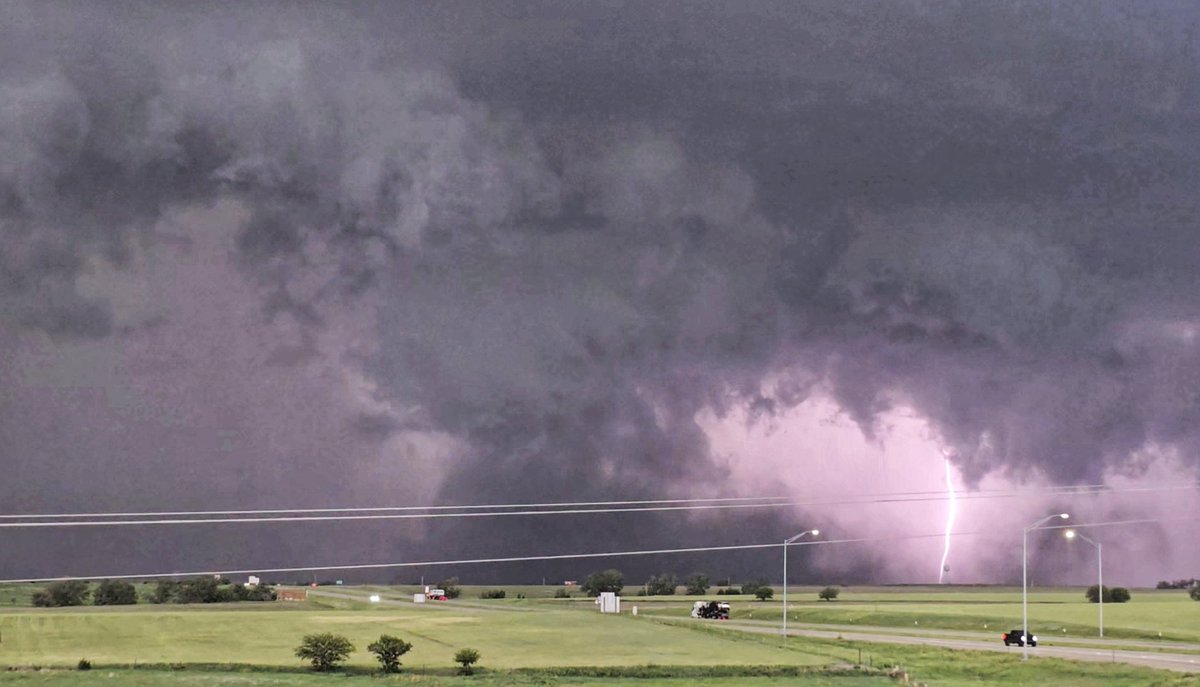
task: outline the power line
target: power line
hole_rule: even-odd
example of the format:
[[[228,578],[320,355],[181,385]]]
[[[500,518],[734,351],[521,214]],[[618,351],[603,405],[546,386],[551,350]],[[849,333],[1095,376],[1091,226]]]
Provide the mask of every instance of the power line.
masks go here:
[[[652,512],[879,504],[942,501],[948,498],[943,491],[896,492],[844,499],[801,501],[779,501],[782,497],[741,497],[632,501],[575,502],[582,505],[600,505],[604,508],[562,508],[573,503],[454,506],[419,506],[330,509],[295,509],[224,511],[181,511],[162,514],[193,516],[215,515],[235,517],[182,517],[149,519],[0,522],[2,529],[28,528],[253,523],[500,517],[505,516],[576,515],[606,513]],[[1054,488],[1043,493],[1026,490],[992,490],[958,495],[959,500],[1013,498],[1032,495],[1085,496],[1121,493],[1191,490],[1200,485],[1185,484],[1097,489],[1090,485],[1086,487]],[[121,513],[10,515],[0,516],[7,519],[80,517],[97,518],[156,516],[159,512]],[[687,505],[651,505],[627,507],[606,507],[620,504],[691,504]],[[268,515],[276,513],[338,513],[326,515]],[[495,511],[486,509],[523,507],[537,509]],[[412,513],[416,510],[435,510],[440,512]],[[463,513],[441,511],[474,509]]]
[[[779,548],[783,545],[779,542],[772,543],[605,552],[482,558],[410,562],[378,563],[245,569],[135,574],[74,576],[0,579],[1,583],[55,582],[62,581],[108,579],[142,579],[264,573],[286,573],[424,567],[455,565],[486,564],[615,557],[647,556],[652,555]],[[935,533],[851,538],[829,540],[809,540],[793,543],[788,546],[814,546],[838,544],[870,543],[945,537],[944,531]],[[1200,522],[1200,518],[1163,518],[1097,522],[1074,524],[1075,528],[1117,526],[1172,522]],[[955,537],[969,536],[994,535],[998,532],[994,530],[953,533]],[[1048,530],[1065,529],[1065,525],[1036,528]]]

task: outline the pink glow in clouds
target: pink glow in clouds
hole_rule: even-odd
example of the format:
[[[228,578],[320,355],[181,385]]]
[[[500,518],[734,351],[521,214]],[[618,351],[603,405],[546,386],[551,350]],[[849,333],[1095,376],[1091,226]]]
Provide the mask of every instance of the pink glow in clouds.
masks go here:
[[[927,421],[905,408],[882,415],[872,438],[867,436],[826,397],[815,397],[769,420],[752,421],[739,412],[722,417],[706,413],[699,418],[717,455],[722,456],[739,491],[747,495],[786,494],[805,500],[831,501],[894,493],[923,493],[929,500],[835,504],[797,507],[795,527],[818,527],[831,539],[870,537],[884,539],[882,543],[813,546],[811,579],[836,581],[837,576],[867,561],[878,568],[873,578],[886,583],[930,583],[938,581],[949,504],[942,442]],[[956,468],[950,474],[960,490],[955,530],[947,563],[953,571],[947,583],[1001,583],[1019,581],[1021,529],[1046,513],[1069,510],[1074,525],[1092,522],[1150,519],[1165,522],[1091,528],[1089,535],[1106,542],[1106,572],[1117,585],[1152,585],[1156,580],[1200,574],[1200,553],[1185,533],[1200,520],[1200,496],[1195,488],[1066,496],[1047,493],[1044,481],[1018,484],[1002,473],[989,474],[977,485],[963,486]],[[1094,552],[1070,546],[1053,530],[1030,535],[1030,564],[1033,584],[1088,582],[1095,571]],[[1193,484],[1196,478],[1170,456],[1148,453],[1140,459],[1144,469],[1137,475],[1108,475],[1104,483],[1117,490]],[[930,535],[923,538],[897,539],[913,535]]]

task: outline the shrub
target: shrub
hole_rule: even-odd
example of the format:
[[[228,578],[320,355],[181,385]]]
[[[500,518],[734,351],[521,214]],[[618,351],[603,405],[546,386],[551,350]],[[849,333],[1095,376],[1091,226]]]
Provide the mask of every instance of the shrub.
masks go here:
[[[555,591],[554,598],[571,598],[571,594],[567,590],[566,588],[560,588]]]
[[[760,586],[754,593],[756,598],[761,601],[765,601],[772,598],[774,594],[773,588],[766,586]]]
[[[129,605],[137,603],[137,590],[133,584],[122,581],[106,580],[99,584],[93,594],[93,604],[98,606],[109,605]]]
[[[378,640],[368,645],[368,650],[375,654],[381,665],[382,672],[393,673],[399,672],[400,664],[400,657],[412,648],[412,644],[404,641],[397,637],[382,634]]]
[[[310,661],[314,671],[329,671],[345,660],[354,650],[353,645],[346,637],[329,633],[318,633],[304,636],[301,643],[295,650],[295,655],[299,658]]]
[[[581,587],[585,594],[591,597],[596,597],[602,592],[610,592],[619,593],[624,587],[622,574],[619,570],[613,569],[609,569],[604,571],[594,573],[589,576]]]
[[[163,604],[173,602],[177,597],[177,591],[178,583],[171,580],[159,580],[156,584],[155,588],[150,597],[150,602],[154,604]]]
[[[463,675],[469,675],[473,674],[473,670],[472,665],[478,661],[480,657],[480,652],[472,648],[464,648],[457,651],[454,656],[454,660],[461,665],[458,672]]]
[[[1103,601],[1106,603],[1121,603],[1129,601],[1132,598],[1127,588],[1120,587],[1110,588],[1106,586],[1103,589]],[[1099,587],[1096,585],[1091,585],[1084,594],[1087,600],[1093,603],[1099,603]]]
[[[438,586],[444,590],[445,594],[448,599],[457,599],[461,594],[461,590],[459,586],[459,578],[455,577],[451,577],[441,582]]]
[[[770,586],[766,579],[757,579],[748,582],[741,585],[741,589],[740,593],[746,595],[754,595],[759,588]]]
[[[78,661],[77,666],[78,671],[84,671],[91,670],[93,666],[89,659],[83,658]]]
[[[831,586],[827,586],[818,592],[819,599],[826,601],[836,600],[839,595],[840,591],[837,587]]]
[[[480,599],[502,599],[506,598],[506,591],[501,589],[497,590],[486,590],[480,593]]]
[[[1196,601],[1200,601],[1200,586],[1195,586],[1190,589],[1189,594],[1190,598]]]
[[[646,593],[650,596],[673,595],[676,593],[677,580],[674,574],[664,573],[651,577],[646,584]]]
[[[34,606],[43,607],[58,607],[83,605],[90,594],[88,586],[85,582],[77,580],[54,582],[44,589],[34,593],[32,599]]]
[[[706,594],[710,586],[708,577],[701,573],[694,573],[686,580],[686,591],[687,595],[702,595]]]

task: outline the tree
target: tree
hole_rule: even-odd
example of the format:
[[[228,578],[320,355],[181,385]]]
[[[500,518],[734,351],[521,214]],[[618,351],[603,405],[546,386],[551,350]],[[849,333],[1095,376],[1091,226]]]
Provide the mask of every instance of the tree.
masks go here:
[[[350,653],[354,651],[353,645],[346,637],[329,633],[319,633],[304,636],[300,645],[296,648],[295,653],[297,657],[311,662],[314,671],[331,671],[337,664],[346,660]]]
[[[459,578],[455,577],[452,577],[442,581],[439,585],[439,588],[443,589],[447,598],[452,599],[458,598],[461,594],[461,590],[459,586]]]
[[[1129,601],[1131,598],[1130,592],[1127,588],[1119,587],[1110,588],[1106,586],[1103,589],[1103,599],[1104,603],[1121,603]],[[1099,587],[1096,585],[1091,585],[1084,594],[1087,600],[1093,603],[1098,603],[1099,599],[1098,593]]]
[[[1200,586],[1193,586],[1189,591],[1189,595],[1191,599],[1196,601],[1200,601]]]
[[[158,604],[173,603],[177,597],[178,583],[170,580],[159,580],[156,585],[154,592],[150,596],[151,603]]]
[[[381,665],[382,671],[386,673],[394,673],[399,672],[400,664],[400,657],[412,648],[412,644],[404,641],[397,637],[382,634],[378,640],[368,645],[368,650],[375,654]]]
[[[622,573],[615,569],[609,569],[604,571],[591,574],[585,581],[581,588],[589,597],[595,597],[604,592],[610,592],[619,593],[624,587]]]
[[[748,595],[754,595],[760,588],[769,586],[768,581],[760,578],[744,583],[741,587],[741,594]]]
[[[827,586],[818,592],[819,599],[826,601],[836,600],[839,595],[840,591],[837,587],[831,586]]]
[[[485,590],[480,593],[480,599],[502,599],[506,598],[506,591],[502,589],[495,589],[493,590]]]
[[[676,590],[677,580],[674,574],[664,572],[660,575],[652,576],[646,584],[646,593],[650,596],[674,595]]]
[[[137,591],[133,584],[124,581],[106,580],[99,584],[93,594],[93,604],[98,606],[109,605],[129,605],[137,603]]]
[[[758,600],[763,601],[773,598],[774,592],[773,588],[766,586],[759,586],[754,593],[754,595]]]
[[[473,674],[473,670],[472,665],[478,661],[480,657],[480,652],[472,648],[464,648],[457,651],[454,656],[454,660],[461,665],[459,673],[463,675],[469,675]]]
[[[686,591],[687,595],[705,595],[710,586],[708,577],[701,573],[694,573],[686,580]]]
[[[77,606],[83,605],[87,600],[90,594],[87,583],[79,580],[54,582],[42,590],[35,592],[32,599],[34,606],[45,607],[54,607]]]

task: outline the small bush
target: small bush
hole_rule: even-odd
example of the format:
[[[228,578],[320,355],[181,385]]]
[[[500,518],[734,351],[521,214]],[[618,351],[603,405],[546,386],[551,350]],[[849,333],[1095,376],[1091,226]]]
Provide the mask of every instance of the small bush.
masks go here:
[[[566,588],[560,588],[555,591],[554,598],[571,598],[571,594],[567,590]]]
[[[137,603],[137,591],[134,585],[125,581],[105,580],[99,584],[93,593],[93,604],[98,606],[109,605],[129,605]]]
[[[831,586],[827,586],[818,592],[819,599],[826,601],[831,601],[838,598],[840,591],[837,587]]]
[[[457,599],[461,594],[461,590],[459,586],[459,578],[455,577],[452,577],[442,581],[439,585],[439,588],[443,589],[447,598],[450,599]]]
[[[92,669],[92,664],[89,659],[84,658],[79,660],[77,665],[77,669],[81,671],[86,671]]]
[[[313,670],[325,672],[331,670],[346,659],[354,650],[353,645],[346,637],[329,633],[318,633],[304,636],[300,645],[294,652],[297,657],[311,662]]]
[[[760,588],[769,586],[769,583],[763,579],[758,579],[742,584],[739,592],[744,595],[754,595]]]
[[[774,592],[773,588],[766,586],[761,586],[753,593],[758,600],[763,601],[773,598]]]
[[[473,675],[473,670],[472,666],[480,659],[480,652],[472,648],[464,648],[457,651],[454,656],[455,662],[460,663],[459,674],[466,675]]]
[[[711,585],[707,576],[702,573],[694,573],[686,580],[686,595],[702,595],[706,594]]]
[[[1119,587],[1111,588],[1107,586],[1103,588],[1103,599],[1104,603],[1123,603],[1131,600],[1131,594],[1127,588]],[[1098,603],[1100,599],[1100,594],[1098,585],[1092,585],[1086,590],[1085,596],[1089,602]]]
[[[33,605],[41,607],[59,607],[84,605],[90,594],[87,583],[79,580],[54,582],[42,590],[35,592],[32,597]]]
[[[502,599],[506,598],[506,591],[502,589],[496,590],[486,590],[480,593],[480,599]]]
[[[1196,601],[1200,601],[1200,586],[1195,586],[1190,589],[1189,594],[1190,598]]]
[[[674,574],[664,572],[664,573],[651,577],[646,584],[646,595],[652,596],[675,595],[677,584],[677,580]]]
[[[368,645],[368,650],[375,654],[381,665],[382,672],[393,673],[399,672],[400,666],[400,657],[412,648],[412,644],[404,641],[397,637],[382,634],[378,640]]]
[[[619,570],[613,569],[609,569],[604,571],[593,573],[586,579],[581,588],[584,593],[590,597],[595,597],[604,592],[613,592],[618,593],[624,588],[623,575]]]

